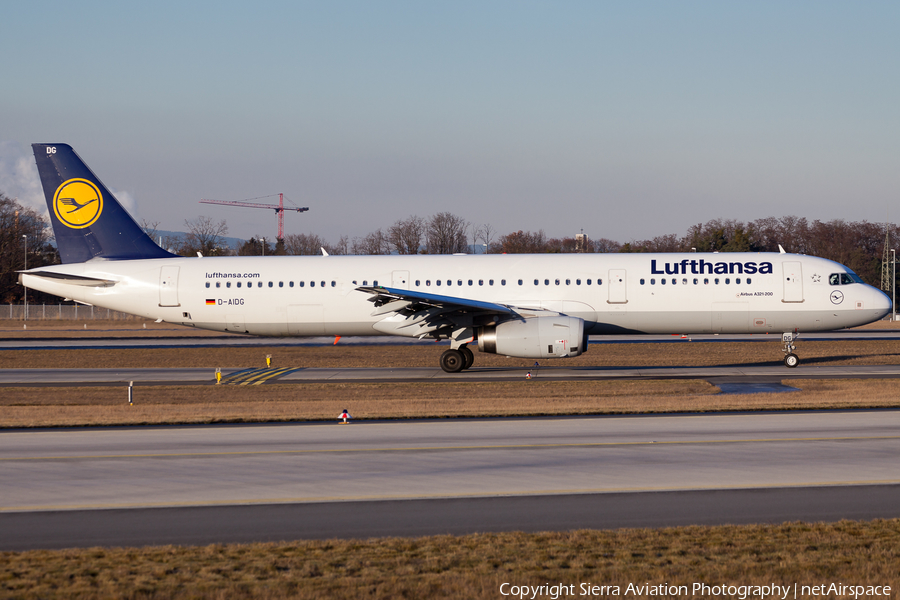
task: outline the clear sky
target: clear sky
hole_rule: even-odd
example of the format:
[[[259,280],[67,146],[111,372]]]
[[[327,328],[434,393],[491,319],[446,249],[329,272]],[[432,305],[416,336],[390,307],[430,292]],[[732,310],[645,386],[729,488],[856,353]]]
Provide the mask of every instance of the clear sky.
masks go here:
[[[338,2],[115,2],[5,2],[0,10],[0,190],[45,210],[30,149],[31,142],[69,142],[137,217],[174,231],[200,214],[227,219],[231,236],[275,235],[273,212],[201,205],[199,199],[240,200],[281,192],[309,213],[285,215],[286,233],[318,233],[333,243],[341,235],[360,236],[413,214],[425,217],[445,210],[500,232],[543,229],[552,238],[580,232],[624,242],[669,233],[683,234],[689,225],[715,218],[752,219],[793,214],[810,218],[882,221],[900,216],[900,4],[893,2]]]

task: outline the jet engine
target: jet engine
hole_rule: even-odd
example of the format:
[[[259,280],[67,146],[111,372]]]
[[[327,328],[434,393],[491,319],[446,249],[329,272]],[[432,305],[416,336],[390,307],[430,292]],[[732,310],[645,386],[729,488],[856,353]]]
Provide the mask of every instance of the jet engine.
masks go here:
[[[480,352],[500,354],[512,357],[530,358],[574,357],[582,354],[587,348],[587,340],[584,334],[584,321],[580,318],[564,316],[545,316],[505,322],[479,328],[477,334]]]

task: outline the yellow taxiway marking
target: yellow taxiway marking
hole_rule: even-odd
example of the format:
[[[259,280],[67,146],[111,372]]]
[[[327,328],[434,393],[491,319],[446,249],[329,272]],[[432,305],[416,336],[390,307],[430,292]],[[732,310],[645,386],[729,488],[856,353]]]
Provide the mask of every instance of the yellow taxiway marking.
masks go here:
[[[356,453],[425,451],[486,450],[581,448],[600,448],[646,446],[705,445],[752,444],[786,442],[798,443],[805,442],[881,441],[900,440],[900,436],[860,436],[854,437],[767,438],[751,439],[715,440],[608,442],[488,445],[432,446],[341,448],[244,451],[118,454],[16,457],[0,457],[0,462],[29,461],[149,458],[283,455]]]
[[[279,368],[280,369],[266,368],[255,369],[248,371],[243,371],[222,378],[220,385],[258,385],[273,378],[281,376],[296,369],[295,367]]]
[[[540,496],[658,492],[683,492],[721,490],[725,491],[817,487],[839,487],[873,485],[898,485],[900,480],[826,481],[718,486],[667,487],[663,486],[534,490],[491,491],[467,494],[444,493],[401,495],[391,494],[281,497],[267,498],[242,498],[231,500],[173,501],[169,502],[44,505],[0,506],[0,512],[28,512],[74,510],[130,509],[139,508],[159,508],[285,504],[398,500],[467,499],[530,496]]]

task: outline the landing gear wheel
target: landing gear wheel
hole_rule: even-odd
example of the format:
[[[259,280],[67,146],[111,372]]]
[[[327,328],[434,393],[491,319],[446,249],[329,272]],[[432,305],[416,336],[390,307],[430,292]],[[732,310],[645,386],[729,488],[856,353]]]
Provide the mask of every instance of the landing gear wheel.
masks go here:
[[[462,370],[466,370],[470,368],[474,363],[474,353],[470,349],[465,346],[460,346],[459,350],[462,354],[464,358],[464,365]]]
[[[460,372],[464,367],[466,361],[465,360],[463,353],[458,350],[448,349],[440,356],[440,366],[445,372],[452,373]]]
[[[798,355],[790,353],[785,356],[784,361],[785,366],[789,368],[794,368],[798,366],[800,361]]]

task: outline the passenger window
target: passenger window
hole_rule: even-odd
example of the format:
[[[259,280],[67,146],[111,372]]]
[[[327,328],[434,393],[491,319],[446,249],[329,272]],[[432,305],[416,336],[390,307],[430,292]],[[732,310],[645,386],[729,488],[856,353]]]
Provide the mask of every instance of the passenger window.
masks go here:
[[[740,284],[741,283],[741,279],[740,278],[736,278],[735,281],[736,284]]]
[[[645,279],[641,278],[640,281],[640,285],[645,285]]]
[[[730,284],[730,278],[725,278],[725,284]]]
[[[324,287],[326,286],[326,282],[325,281],[321,281],[320,283],[320,287]]]
[[[220,282],[216,282],[216,286],[214,287],[219,288],[221,287],[221,283]]]
[[[751,284],[751,278],[748,277],[746,280],[746,284]]]
[[[489,281],[489,286],[493,286],[494,285],[494,281],[495,280],[491,279]]]
[[[373,281],[373,286],[378,286],[378,281],[376,280]]]
[[[555,285],[560,285],[560,281],[559,279],[555,279]]]
[[[651,278],[650,283],[651,285],[655,285],[656,283],[655,278]]]
[[[230,288],[231,286],[231,282],[226,282],[226,288]]]
[[[293,288],[294,286],[294,282],[292,281],[290,281],[288,285],[289,285],[289,287]]]
[[[591,285],[592,283],[592,279],[587,279],[586,282],[587,285]]]
[[[462,280],[458,280],[457,285],[459,286],[463,286],[463,282]]]
[[[447,286],[452,286],[452,280],[447,280]]]
[[[310,287],[315,287],[315,282],[313,281],[310,282]]]
[[[672,281],[672,285],[676,285],[677,281],[675,278],[672,278],[671,283]]]
[[[305,282],[303,281],[299,281],[298,284],[301,288],[305,286]]]
[[[704,278],[704,285],[708,285],[709,284],[709,280],[708,278]]]
[[[368,285],[367,280],[363,280],[363,286],[367,286]]]
[[[431,284],[430,280],[426,280],[426,284],[424,285],[429,286],[431,285]]]
[[[684,285],[687,285],[688,283],[687,277],[686,279],[685,277],[682,281],[683,286]]]
[[[602,279],[598,279],[597,281],[597,285],[602,285]]]
[[[550,283],[549,279],[545,279],[544,282],[545,285],[549,285]]]
[[[484,284],[484,281],[480,279],[478,281],[478,285],[481,286],[485,285]]]
[[[437,286],[441,286],[441,280],[436,280],[436,282],[435,282]]]
[[[523,284],[523,280],[521,279],[518,280],[518,285],[522,286]]]
[[[698,279],[696,278],[693,279],[693,284],[696,285],[698,284]]]
[[[717,286],[719,283],[719,278],[715,278],[714,281],[714,282]]]
[[[331,281],[331,287],[336,287],[336,283],[335,281]]]
[[[415,282],[415,286],[418,287],[420,286],[420,280],[416,280]]]
[[[581,279],[576,279],[576,285],[581,285]]]
[[[503,279],[501,281],[501,286],[505,286],[506,285],[506,281],[507,280]]]
[[[471,286],[473,285],[473,280],[469,279],[471,280],[468,280],[468,285]]]
[[[539,285],[539,280],[537,279],[534,280],[534,284],[535,286]]]
[[[278,284],[279,288],[283,288],[284,287],[284,283],[280,281]]]

